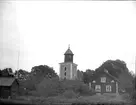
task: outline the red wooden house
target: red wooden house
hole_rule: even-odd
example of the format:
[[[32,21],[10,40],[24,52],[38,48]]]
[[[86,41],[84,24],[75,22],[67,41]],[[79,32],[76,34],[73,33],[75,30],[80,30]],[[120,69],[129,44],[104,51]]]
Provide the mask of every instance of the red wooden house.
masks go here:
[[[99,72],[94,75],[92,80],[91,80],[89,84],[89,88],[95,91],[95,93],[103,94],[106,93],[113,93],[118,94],[119,92],[120,87],[119,89],[119,87],[120,81],[115,77],[109,74],[107,70],[105,68],[104,72]]]

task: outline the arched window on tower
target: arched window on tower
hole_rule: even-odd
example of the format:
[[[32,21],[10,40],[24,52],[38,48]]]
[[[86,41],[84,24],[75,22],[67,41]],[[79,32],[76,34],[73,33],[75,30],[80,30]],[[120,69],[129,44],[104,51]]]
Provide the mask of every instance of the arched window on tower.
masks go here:
[[[66,77],[66,72],[64,74]]]
[[[64,70],[66,71],[66,66]]]

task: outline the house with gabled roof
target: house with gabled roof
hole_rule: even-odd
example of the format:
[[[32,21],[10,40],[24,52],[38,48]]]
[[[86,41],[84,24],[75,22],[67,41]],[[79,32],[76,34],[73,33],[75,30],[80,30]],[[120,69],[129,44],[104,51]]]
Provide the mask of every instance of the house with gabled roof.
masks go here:
[[[17,96],[19,89],[19,84],[16,78],[12,77],[0,77],[0,98],[15,98]]]
[[[120,89],[121,90],[125,90],[123,88],[121,89],[120,86],[120,81],[115,77],[108,73],[108,70],[104,69],[104,71],[96,72],[93,77],[89,84],[89,87],[92,91],[93,89],[95,93],[103,94],[106,93],[110,93],[118,95],[120,93]]]
[[[10,71],[3,71],[5,72],[1,72],[3,73],[0,77],[0,98],[6,98],[4,99],[10,98],[14,98],[18,95],[19,89],[19,83],[17,79],[13,76],[14,75],[8,72]]]

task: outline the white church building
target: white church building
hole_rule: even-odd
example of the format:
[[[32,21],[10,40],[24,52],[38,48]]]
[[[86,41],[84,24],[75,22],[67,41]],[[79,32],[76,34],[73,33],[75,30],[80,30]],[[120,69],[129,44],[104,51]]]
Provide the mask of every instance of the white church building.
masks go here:
[[[77,64],[73,63],[73,58],[74,54],[73,53],[70,49],[70,46],[65,53],[64,56],[64,62],[58,64],[60,64],[60,76],[59,74],[60,80],[73,80],[77,79]]]

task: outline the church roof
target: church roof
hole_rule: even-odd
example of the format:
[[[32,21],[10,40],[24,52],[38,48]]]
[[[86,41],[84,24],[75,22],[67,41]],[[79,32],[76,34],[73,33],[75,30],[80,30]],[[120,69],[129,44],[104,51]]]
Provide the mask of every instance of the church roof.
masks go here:
[[[71,52],[70,48],[68,48],[64,55],[69,54],[70,54],[74,55],[72,51]]]

